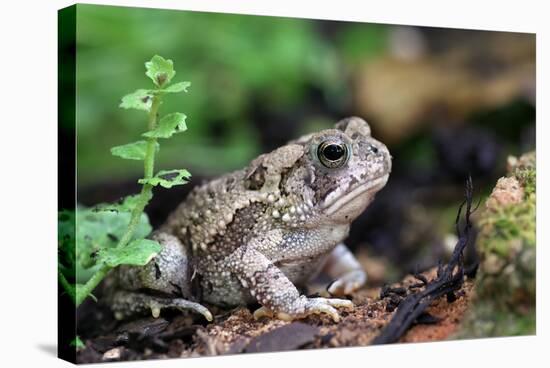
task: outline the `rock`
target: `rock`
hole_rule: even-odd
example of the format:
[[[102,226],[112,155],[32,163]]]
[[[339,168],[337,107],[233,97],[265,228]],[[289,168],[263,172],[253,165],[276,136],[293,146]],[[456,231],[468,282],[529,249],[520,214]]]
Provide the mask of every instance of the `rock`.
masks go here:
[[[499,179],[489,198],[486,203],[486,208],[493,211],[496,211],[500,208],[508,205],[520,203],[524,197],[524,191],[519,182],[515,177],[504,177]]]
[[[103,354],[103,360],[115,360],[120,359],[121,355],[122,347],[116,347],[118,348],[114,348],[107,351]]]
[[[476,281],[474,305],[457,337],[478,337],[535,334],[535,300],[536,278],[535,266],[536,244],[535,230],[536,224],[536,159],[534,151],[521,156],[519,159],[512,157],[508,159],[508,177],[499,179],[494,189],[477,221],[479,232],[476,245],[480,258],[479,273]]]
[[[301,322],[293,322],[293,323],[277,328],[252,339],[244,349],[244,352],[269,352],[295,350],[298,349],[306,344],[314,341],[315,337],[319,332],[318,328],[312,326]]]

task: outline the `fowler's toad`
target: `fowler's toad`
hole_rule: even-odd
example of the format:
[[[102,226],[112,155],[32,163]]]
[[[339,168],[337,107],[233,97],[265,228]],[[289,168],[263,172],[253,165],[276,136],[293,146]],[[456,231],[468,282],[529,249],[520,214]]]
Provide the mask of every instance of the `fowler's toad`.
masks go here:
[[[325,313],[338,320],[337,307],[352,308],[350,300],[331,298],[309,298],[300,294],[297,288],[303,286],[321,270],[336,280],[327,290],[337,296],[348,294],[365,284],[366,275],[355,258],[342,242],[348,234],[351,222],[366,208],[380,189],[386,184],[391,168],[391,157],[385,145],[372,138],[368,124],[360,118],[352,117],[338,122],[335,128],[304,136],[254,160],[244,169],[223,176],[194,189],[182,204],[171,214],[166,223],[151,236],[163,245],[163,250],[145,267],[124,266],[117,269],[111,277],[114,286],[108,298],[117,318],[148,311],[157,317],[163,308],[192,309],[212,321],[212,315],[199,301],[228,307],[256,301],[263,306],[254,313],[254,317],[271,316],[287,320],[303,317],[313,313]]]

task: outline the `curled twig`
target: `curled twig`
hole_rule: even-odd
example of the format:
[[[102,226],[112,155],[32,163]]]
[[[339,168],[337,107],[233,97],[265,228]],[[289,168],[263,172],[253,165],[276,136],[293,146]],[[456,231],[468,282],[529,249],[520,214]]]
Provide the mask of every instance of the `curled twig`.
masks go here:
[[[372,344],[383,344],[396,342],[415,322],[425,311],[434,300],[444,295],[450,300],[455,296],[454,292],[461,288],[464,280],[464,276],[465,272],[463,262],[463,253],[470,239],[470,235],[472,227],[470,216],[477,206],[472,211],[473,186],[471,176],[466,181],[465,199],[459,207],[455,223],[458,240],[451,257],[448,263],[444,265],[439,264],[436,278],[425,284],[424,290],[412,293],[401,300],[393,317],[377,337],[373,340]],[[463,210],[465,222],[461,228],[459,219],[460,220]]]

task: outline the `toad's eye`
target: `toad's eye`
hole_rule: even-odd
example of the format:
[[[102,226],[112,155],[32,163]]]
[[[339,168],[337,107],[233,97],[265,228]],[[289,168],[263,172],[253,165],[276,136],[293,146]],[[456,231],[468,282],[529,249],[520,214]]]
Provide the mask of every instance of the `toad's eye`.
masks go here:
[[[330,168],[337,168],[341,167],[346,163],[349,158],[349,150],[347,145],[342,143],[336,142],[326,141],[321,143],[318,147],[317,151],[317,155],[319,160],[325,167]]]

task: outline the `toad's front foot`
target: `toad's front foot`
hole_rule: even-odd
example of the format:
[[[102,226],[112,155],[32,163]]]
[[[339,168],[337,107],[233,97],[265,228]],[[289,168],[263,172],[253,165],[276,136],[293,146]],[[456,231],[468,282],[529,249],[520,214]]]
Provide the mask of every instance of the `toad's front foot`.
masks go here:
[[[261,307],[254,312],[254,318],[258,319],[262,317],[275,317],[282,320],[288,321],[306,317],[312,314],[328,314],[335,322],[339,322],[340,318],[339,314],[336,308],[352,309],[354,304],[350,301],[345,299],[329,298],[308,298],[304,296],[300,296],[287,310],[275,312],[265,307]]]

